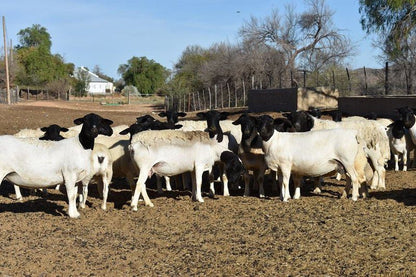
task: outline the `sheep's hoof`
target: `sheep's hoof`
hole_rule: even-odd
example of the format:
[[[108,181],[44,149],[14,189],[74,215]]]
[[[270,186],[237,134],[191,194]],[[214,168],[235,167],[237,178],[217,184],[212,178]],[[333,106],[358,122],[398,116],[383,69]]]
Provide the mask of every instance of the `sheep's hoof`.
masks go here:
[[[356,196],[352,196],[351,200],[352,198],[352,201],[357,201],[358,199],[358,197]]]
[[[265,195],[264,194],[260,194],[259,197],[260,198],[265,198]]]
[[[69,214],[69,217],[72,218],[79,218],[80,217],[80,213],[79,212],[76,212]]]
[[[106,211],[107,210],[106,205],[102,205],[101,208],[102,210]]]
[[[146,206],[153,207],[154,207],[154,205],[151,201],[150,203],[146,204]]]
[[[136,206],[132,206],[132,211],[136,212],[137,210],[138,212],[138,207]]]

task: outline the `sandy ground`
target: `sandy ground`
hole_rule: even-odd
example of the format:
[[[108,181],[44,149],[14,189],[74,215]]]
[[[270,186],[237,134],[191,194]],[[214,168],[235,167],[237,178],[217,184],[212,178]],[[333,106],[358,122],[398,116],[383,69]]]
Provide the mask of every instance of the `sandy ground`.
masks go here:
[[[14,190],[9,183],[3,181],[0,191],[0,276],[241,276],[366,276],[393,275],[416,276],[416,172],[413,168],[407,172],[394,172],[389,170],[387,174],[387,189],[383,191],[370,191],[370,199],[355,201],[338,198],[345,182],[327,178],[322,195],[313,194],[308,183],[302,189],[302,199],[282,203],[267,185],[267,198],[242,197],[242,191],[231,191],[232,196],[224,197],[219,195],[212,199],[204,195],[205,203],[191,202],[190,192],[175,190],[158,196],[153,185],[149,185],[149,194],[156,207],[145,207],[142,202],[137,213],[129,208],[131,194],[125,180],[115,180],[110,188],[108,211],[102,211],[95,186],[91,186],[88,207],[81,211],[81,219],[70,219],[67,215],[67,197],[59,191],[49,190],[49,196],[31,195],[25,190],[23,202],[14,201]],[[12,134],[23,128],[34,128],[56,123],[67,127],[73,125],[72,120],[92,111],[113,120],[115,125],[132,123],[137,116],[159,109],[149,106],[125,106],[109,107],[91,103],[73,104],[62,102],[31,102],[12,106],[0,105],[0,134]]]

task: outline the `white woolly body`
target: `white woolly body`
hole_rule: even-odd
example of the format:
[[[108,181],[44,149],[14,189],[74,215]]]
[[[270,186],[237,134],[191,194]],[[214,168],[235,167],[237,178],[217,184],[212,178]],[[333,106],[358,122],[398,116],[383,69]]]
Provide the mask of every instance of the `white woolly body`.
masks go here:
[[[196,179],[196,193],[193,187],[193,192],[196,200],[203,202],[201,193],[202,173],[205,171],[211,171],[212,167],[215,162],[220,160],[221,152],[229,150],[214,139],[210,139],[208,133],[201,131],[194,131],[186,132],[175,130],[162,130],[160,131],[147,131],[139,133],[133,136],[130,148],[131,154],[133,159],[140,170],[140,172],[132,202],[133,209],[137,211],[137,203],[140,192],[143,193],[143,197],[146,205],[153,206],[146,193],[145,182],[148,176],[154,173],[164,176],[171,176],[190,171],[192,171],[194,180]]]
[[[300,188],[299,190],[301,176],[309,176],[313,177],[320,176],[339,170],[341,163],[349,175],[353,184],[353,200],[357,200],[358,194],[358,182],[356,172],[354,168],[355,158],[358,152],[357,131],[345,129],[331,129],[329,130],[324,130],[301,133],[282,133],[275,131],[272,136],[268,141],[263,141],[263,149],[265,153],[265,160],[269,168],[275,171],[279,170],[282,173],[283,181],[281,197],[283,201],[287,201],[290,197],[289,190],[289,179],[291,174],[293,174],[296,188],[294,198],[300,198]]]
[[[64,183],[64,178],[65,174],[69,174],[74,175],[76,182],[83,180],[88,174],[90,170],[90,160],[91,150],[85,150],[80,143],[78,137],[66,140],[58,141],[41,141],[37,139],[33,139],[17,138],[13,136],[0,136],[0,144],[5,146],[0,153],[0,173],[7,174],[6,179],[15,184],[23,187],[32,188],[44,188]]]

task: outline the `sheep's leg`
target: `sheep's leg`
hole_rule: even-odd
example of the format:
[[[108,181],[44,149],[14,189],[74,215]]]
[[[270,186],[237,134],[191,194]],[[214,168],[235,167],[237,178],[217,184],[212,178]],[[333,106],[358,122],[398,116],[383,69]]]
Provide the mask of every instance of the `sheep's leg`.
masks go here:
[[[261,171],[255,171],[254,174],[254,181],[255,179],[258,184],[259,190],[259,197],[261,198],[265,198],[264,185],[264,171],[260,172]]]
[[[289,186],[291,170],[290,168],[281,168],[283,178],[282,179],[281,198],[282,201],[286,202],[291,198],[290,195]]]
[[[83,190],[80,192],[78,192],[79,196],[79,204],[80,208],[84,209],[85,208],[88,194],[88,191],[89,179],[87,180],[83,179],[81,183],[82,183],[82,187],[79,187],[78,185],[78,190],[81,189]]]
[[[313,194],[314,193],[320,194],[322,192],[322,188],[323,178],[321,177],[316,177],[318,178],[313,178],[314,186]]]
[[[246,197],[250,196],[250,175],[247,173],[245,173],[244,176],[245,188],[244,192],[244,196]]]
[[[147,174],[150,170],[150,168],[142,168],[140,172],[140,174],[136,184],[135,190],[132,198],[131,205],[131,206],[134,212],[138,210],[137,206],[140,193],[143,195],[143,200],[144,198],[145,205],[152,207],[154,206],[152,202],[150,200],[147,194],[146,188],[146,184],[145,183],[147,179]]]
[[[107,208],[106,204],[107,202],[109,189],[109,185],[111,181],[112,177],[112,172],[108,172],[103,176],[102,180],[103,188],[102,193],[103,197],[103,201],[101,207],[102,210],[106,210]]]
[[[271,174],[273,178],[272,179],[272,186],[271,188],[273,193],[275,193],[279,192],[279,187],[278,183],[279,181],[278,172],[271,170],[270,169],[270,174]]]
[[[166,190],[168,191],[172,191],[171,183],[170,181],[170,177],[166,176],[164,177],[166,185]]]
[[[98,178],[97,181],[97,191],[99,195],[100,198],[103,198],[103,190],[104,188],[103,179],[106,177],[102,176],[100,177],[102,178]]]
[[[157,175],[156,176],[157,188],[158,194],[163,194],[162,185],[162,183],[161,176]]]
[[[214,177],[212,173],[212,168],[208,170],[208,177],[210,185],[209,186],[209,197],[214,198],[215,196],[215,181]],[[195,187],[196,185],[196,179],[194,180],[195,182]],[[196,200],[196,198],[193,199]],[[193,184],[194,186],[194,183]]]
[[[225,170],[223,170],[222,174],[221,178],[222,176],[223,190],[223,196],[230,196],[228,183],[228,179],[226,175]]]
[[[351,166],[347,164],[343,163],[345,169],[348,176],[351,180],[352,186],[352,199],[353,201],[357,201],[358,200],[359,192],[359,183],[353,165]]]
[[[398,162],[399,164],[399,158],[398,154],[394,154],[395,168],[394,170],[397,171],[395,172],[399,171],[399,167]]]
[[[402,155],[403,157],[403,171],[407,171],[407,158],[408,160],[407,150],[405,149]]]
[[[342,174],[338,172],[337,172],[336,176],[336,180],[339,181],[342,179]]]
[[[299,199],[301,195],[300,191],[300,187],[302,182],[302,176],[296,175],[291,175],[293,176],[293,180],[295,188],[295,192],[293,198],[294,199]]]
[[[201,189],[202,185],[202,178],[203,170],[196,168],[194,171],[193,178],[195,178],[195,181],[192,182],[195,183],[196,187],[195,196],[195,200],[200,202],[204,202],[203,198],[202,197]]]
[[[351,180],[348,174],[346,177],[346,184],[342,193],[341,197],[339,198],[344,199],[348,198],[349,192],[350,194],[351,186]]]
[[[14,185],[15,194],[16,196],[16,200],[21,201],[23,199],[20,189],[20,187],[16,185]]]
[[[75,182],[75,176],[67,176],[63,179],[65,179],[65,187],[67,192],[68,202],[68,213],[71,218],[77,218],[81,215],[80,214],[77,209],[76,204],[77,192],[77,188]]]

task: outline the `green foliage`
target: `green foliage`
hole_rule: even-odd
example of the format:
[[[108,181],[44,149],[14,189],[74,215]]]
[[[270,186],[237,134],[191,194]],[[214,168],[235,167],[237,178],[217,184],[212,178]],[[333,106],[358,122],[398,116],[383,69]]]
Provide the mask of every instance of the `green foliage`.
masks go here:
[[[169,73],[163,66],[153,60],[150,60],[145,57],[132,57],[127,64],[120,65],[118,71],[122,76],[124,80],[126,85],[132,85],[136,87],[141,94],[149,94],[154,93],[161,88],[162,88],[165,83]]]
[[[18,50],[20,48],[31,48],[29,47],[39,48],[48,53],[50,53],[51,45],[52,45],[51,38],[50,34],[48,33],[46,28],[38,24],[35,24],[31,26],[33,27],[29,27],[18,32],[19,40],[21,44],[21,45],[17,46]]]
[[[399,40],[403,37],[406,37],[409,32],[415,27],[416,21],[416,0],[360,0],[360,6],[359,10],[361,15],[361,24],[363,29],[370,33],[380,33],[387,34],[389,40]]]
[[[62,56],[58,55],[52,55],[50,52],[51,44],[50,36],[46,29],[38,25],[34,25],[30,28],[27,28],[19,32],[21,45],[16,47],[17,53],[17,58],[19,65],[19,70],[17,73],[16,80],[17,84],[26,86],[37,87],[43,87],[52,82],[59,79],[69,79],[74,67],[74,65],[65,63]]]
[[[79,69],[76,73],[76,79],[74,87],[75,90],[74,95],[80,97],[87,96],[87,90],[90,80],[88,73],[86,70]]]

